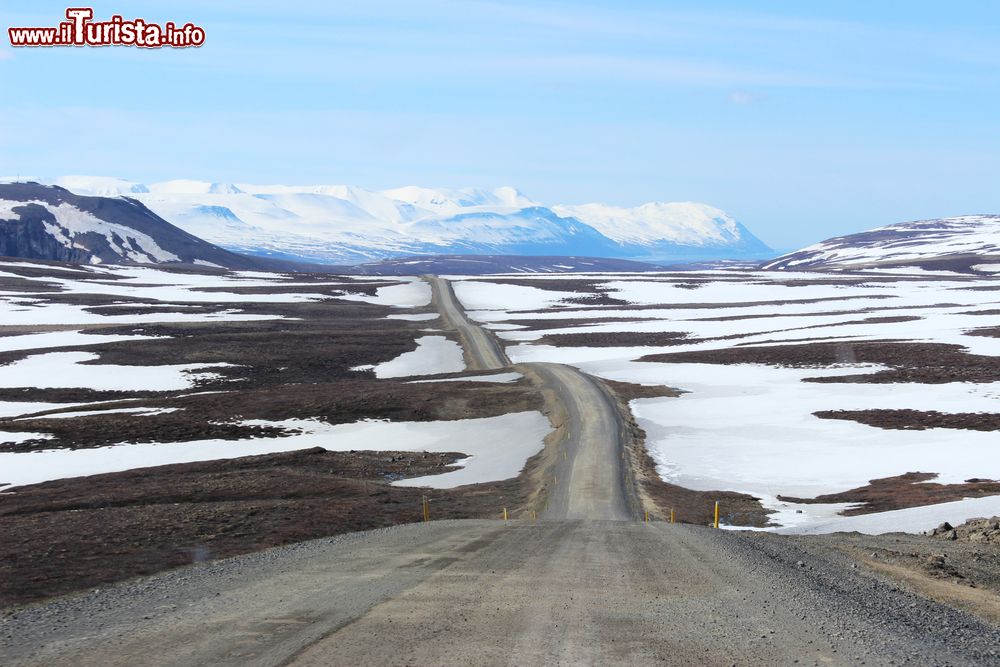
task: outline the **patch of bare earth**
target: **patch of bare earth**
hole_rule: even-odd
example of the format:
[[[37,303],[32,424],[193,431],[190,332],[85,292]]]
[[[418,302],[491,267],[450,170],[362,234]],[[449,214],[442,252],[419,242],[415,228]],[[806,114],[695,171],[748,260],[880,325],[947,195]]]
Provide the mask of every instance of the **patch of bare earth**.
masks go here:
[[[734,347],[725,349],[653,354],[644,356],[641,360],[670,363],[759,364],[803,368],[819,368],[847,363],[865,363],[886,365],[888,369],[872,373],[829,377],[807,378],[803,381],[826,383],[921,383],[936,384],[952,382],[992,382],[1000,380],[1000,357],[968,354],[960,345],[882,341],[860,342],[814,342],[803,344]]]
[[[813,504],[818,503],[856,503],[860,506],[842,511],[842,515],[849,516],[894,510],[960,500],[964,498],[982,497],[1000,494],[1000,481],[979,479],[970,479],[960,484],[942,484],[930,481],[937,477],[936,473],[909,472],[898,476],[871,480],[868,485],[836,493],[820,495],[814,498],[801,498],[779,495],[778,499],[784,502]]]
[[[685,344],[693,342],[687,339],[687,334],[683,332],[582,332],[574,333],[547,334],[533,343],[544,345],[578,347],[594,347],[641,346],[658,347]]]
[[[990,327],[975,329],[965,332],[969,335],[988,337],[995,337],[1000,338],[1000,327]],[[1000,314],[1000,311],[997,311],[993,314]]]
[[[221,558],[315,538],[422,520],[421,496],[429,497],[432,519],[498,517],[503,506],[516,507],[524,502],[525,492],[521,478],[444,490],[392,487],[391,480],[448,472],[463,454],[384,452],[332,452],[316,449],[219,461],[164,466],[96,476],[59,480],[18,488],[0,497],[0,609],[153,573],[202,560]]]
[[[596,305],[587,311],[598,312],[609,310],[618,311],[622,310],[639,312],[650,310],[702,310],[767,306],[801,305],[830,302],[839,302],[857,300],[857,296],[834,296],[813,298],[742,302],[731,302],[673,303],[667,302],[655,304],[601,305]],[[520,314],[551,313],[551,308],[516,311]],[[864,296],[865,300],[878,299],[894,299],[893,295],[883,295],[876,294]]]
[[[627,323],[652,321],[656,318],[631,318],[598,317],[594,318],[559,318],[537,319],[520,319],[504,320],[504,323],[518,326],[533,330],[562,329],[608,323]]]
[[[567,292],[573,292],[581,294],[600,294],[607,291],[602,287],[606,280],[574,278],[558,279],[541,279],[506,277],[499,278],[477,278],[476,282],[496,283],[510,285],[534,288],[546,291]]]
[[[870,409],[868,410],[831,410],[814,412],[815,416],[820,418],[853,421],[875,427],[902,430],[923,430],[935,428],[941,428],[986,431],[1000,430],[1000,414],[992,413],[943,413],[935,411],[922,411],[906,409]]]

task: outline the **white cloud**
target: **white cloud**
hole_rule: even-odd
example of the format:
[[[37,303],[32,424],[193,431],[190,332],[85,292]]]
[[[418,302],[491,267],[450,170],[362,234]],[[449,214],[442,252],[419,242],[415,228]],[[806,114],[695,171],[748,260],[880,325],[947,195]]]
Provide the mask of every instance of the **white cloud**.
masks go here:
[[[732,90],[728,96],[728,101],[732,104],[739,106],[750,106],[764,99],[762,95],[744,90]]]

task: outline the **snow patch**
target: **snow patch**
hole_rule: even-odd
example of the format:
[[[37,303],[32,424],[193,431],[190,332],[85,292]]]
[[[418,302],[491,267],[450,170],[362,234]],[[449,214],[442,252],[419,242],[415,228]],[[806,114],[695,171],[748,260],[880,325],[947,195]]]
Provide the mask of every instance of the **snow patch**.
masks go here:
[[[52,352],[30,356],[0,367],[0,388],[36,387],[41,388],[83,388],[101,391],[169,391],[189,388],[199,380],[217,377],[208,370],[232,365],[225,363],[145,366],[130,366],[103,364],[84,364],[100,359],[97,354],[85,352]]]
[[[457,343],[442,336],[424,336],[416,339],[417,349],[400,355],[389,361],[380,363],[373,368],[378,379],[460,372],[465,370],[462,347]]]

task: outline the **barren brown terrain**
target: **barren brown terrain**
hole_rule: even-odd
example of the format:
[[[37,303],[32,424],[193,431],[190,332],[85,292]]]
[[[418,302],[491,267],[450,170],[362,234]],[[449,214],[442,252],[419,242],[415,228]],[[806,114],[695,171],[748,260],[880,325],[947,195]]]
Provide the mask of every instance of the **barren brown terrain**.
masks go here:
[[[218,559],[315,538],[422,520],[421,497],[428,496],[433,518],[497,518],[503,506],[513,510],[523,504],[526,494],[522,479],[443,490],[390,486],[394,480],[446,472],[463,454],[391,452],[332,452],[317,448],[286,453],[139,469],[120,473],[59,480],[18,488],[16,493],[0,496],[0,608],[100,586],[200,561]]]
[[[893,510],[992,495],[1000,495],[1000,481],[972,479],[960,484],[942,484],[932,481],[937,477],[936,473],[911,472],[903,475],[872,480],[866,486],[835,493],[821,495],[814,498],[799,498],[778,495],[779,500],[797,503],[859,503],[858,507],[843,510],[841,514],[848,516]]]
[[[835,383],[870,383],[887,384],[903,382],[929,383],[966,382],[993,382],[1000,379],[1000,358],[967,353],[958,345],[888,341],[843,342],[818,342],[748,347],[733,347],[724,349],[652,354],[641,358],[646,361],[685,363],[711,363],[715,364],[754,363],[803,368],[828,366],[840,363],[861,363],[882,364],[890,368],[871,373],[830,377],[807,378],[803,381]]]

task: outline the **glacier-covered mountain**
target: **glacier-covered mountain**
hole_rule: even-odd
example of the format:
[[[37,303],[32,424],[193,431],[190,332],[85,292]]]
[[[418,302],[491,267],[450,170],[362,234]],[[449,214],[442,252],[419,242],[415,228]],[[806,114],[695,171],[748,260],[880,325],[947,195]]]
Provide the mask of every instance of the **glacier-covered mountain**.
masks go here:
[[[904,267],[916,267],[928,269],[942,269],[991,274],[996,272],[992,267],[1000,267],[1000,215],[969,215],[898,223],[854,234],[829,239],[782,256],[764,265],[764,269],[785,270],[841,270]]]
[[[771,250],[738,222],[719,209],[699,203],[651,203],[630,209],[605,205],[551,206],[532,200],[514,188],[478,189],[427,188],[411,186],[378,191],[345,185],[300,186],[235,184],[185,180],[146,184],[108,177],[68,176],[46,180],[80,194],[126,197],[140,202],[167,221],[204,240],[236,252],[309,262],[352,264],[403,256],[432,254],[553,256],[564,255],[619,258],[656,262],[725,258],[765,258]]]

